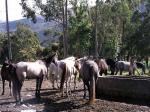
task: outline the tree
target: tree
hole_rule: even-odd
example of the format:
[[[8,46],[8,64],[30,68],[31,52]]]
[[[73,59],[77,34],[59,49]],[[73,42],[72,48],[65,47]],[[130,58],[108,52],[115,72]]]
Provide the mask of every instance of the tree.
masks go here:
[[[64,53],[64,57],[66,57],[68,53],[67,52],[67,42],[68,30],[67,26],[68,16],[67,17],[68,13],[67,9],[68,1],[66,0],[54,0],[46,1],[46,4],[43,4],[41,0],[32,0],[33,6],[30,7],[28,4],[29,0],[21,0],[21,5],[24,11],[24,16],[28,18],[32,18],[33,22],[36,22],[36,14],[40,14],[40,15],[44,16],[46,21],[54,20],[58,22],[62,25],[63,29],[63,41]]]
[[[69,53],[71,54],[78,55],[82,56],[91,54],[89,52],[91,45],[91,25],[88,13],[88,7],[87,2],[86,0],[82,0],[78,2],[77,1],[77,0],[74,1],[73,1],[70,3],[74,6],[72,7],[74,14],[74,16],[71,16],[69,20],[69,38],[70,36],[69,41]]]
[[[40,48],[40,44],[36,34],[33,32],[26,26],[22,24],[18,24],[17,27],[17,29],[14,34],[11,38],[12,38],[12,44],[13,56],[13,60],[16,61],[23,61],[21,60],[27,61],[31,61],[36,59],[37,58],[36,53],[41,47]]]
[[[7,57],[7,60],[9,55],[8,52],[8,38],[5,37],[7,36],[3,33],[0,33],[0,63],[3,63]]]

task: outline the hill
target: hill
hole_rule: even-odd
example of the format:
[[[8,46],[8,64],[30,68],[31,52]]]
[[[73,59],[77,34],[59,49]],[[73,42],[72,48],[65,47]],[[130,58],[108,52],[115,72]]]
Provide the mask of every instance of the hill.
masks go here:
[[[45,22],[44,18],[40,17],[37,17],[37,21],[38,22],[34,23],[29,19],[22,19],[14,21],[10,21],[9,24],[10,31],[15,31],[18,23],[21,23],[29,26],[31,29],[32,30],[38,34],[38,37],[41,43],[48,41],[46,40],[50,41],[54,38],[52,37],[48,37],[50,38],[45,37],[43,33],[44,33],[44,30],[48,29],[52,29],[58,31],[63,31],[60,29],[62,29],[60,24],[54,21],[46,22]],[[0,21],[0,32],[6,32],[6,23]]]

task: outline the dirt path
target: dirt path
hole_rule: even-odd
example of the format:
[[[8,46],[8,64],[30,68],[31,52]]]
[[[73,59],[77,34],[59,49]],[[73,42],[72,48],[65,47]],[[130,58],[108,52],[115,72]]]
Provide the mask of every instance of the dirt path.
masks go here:
[[[0,111],[20,112],[22,110],[33,110],[45,112],[57,112],[61,111],[68,112],[68,111],[73,112],[126,112],[124,111],[133,112],[139,112],[143,111],[146,112],[150,112],[150,110],[149,106],[145,105],[133,104],[123,102],[111,101],[104,99],[97,99],[95,104],[91,106],[89,106],[86,104],[87,100],[85,99],[83,99],[83,93],[82,89],[83,87],[81,82],[79,82],[76,91],[73,91],[72,96],[69,97],[71,98],[61,97],[60,96],[60,92],[59,94],[58,90],[54,90],[50,89],[51,87],[51,85],[48,80],[46,80],[43,82],[41,94],[42,97],[41,100],[37,100],[34,95],[35,89],[35,80],[26,80],[24,83],[24,85],[22,91],[23,104],[20,106],[15,106],[14,98],[11,96],[9,96],[9,92],[8,83],[6,83],[6,94],[2,96],[0,96]],[[2,91],[2,84],[0,80],[0,95]]]

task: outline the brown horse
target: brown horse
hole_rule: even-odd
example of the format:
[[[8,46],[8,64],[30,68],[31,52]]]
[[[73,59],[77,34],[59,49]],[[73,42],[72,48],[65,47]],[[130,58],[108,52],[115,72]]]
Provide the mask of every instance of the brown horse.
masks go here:
[[[5,80],[9,81],[10,93],[11,96],[11,74],[10,74],[8,69],[9,65],[9,64],[10,63],[6,62],[4,63],[3,64],[1,70],[1,75],[3,87],[2,94],[0,95],[4,95],[5,91]]]
[[[77,60],[75,65],[77,69],[78,71],[79,69],[80,75],[81,79],[82,78],[84,85],[84,98],[86,98],[86,87],[87,87],[89,94],[89,100],[88,104],[93,104],[95,101],[95,87],[97,79],[99,75],[99,72],[97,64],[93,61],[91,60],[87,60],[83,58],[84,59],[81,59]]]
[[[100,75],[102,76],[103,72],[106,76],[107,74],[108,66],[105,60],[106,59],[96,59],[95,62],[96,62],[98,66],[100,71]]]

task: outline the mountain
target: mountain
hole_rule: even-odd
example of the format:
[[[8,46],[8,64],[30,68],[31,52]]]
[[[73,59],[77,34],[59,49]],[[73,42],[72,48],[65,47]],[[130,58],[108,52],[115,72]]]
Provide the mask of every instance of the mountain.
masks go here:
[[[45,22],[44,18],[43,18],[39,16],[37,17],[37,21],[38,22],[34,23],[29,19],[22,19],[14,21],[10,21],[9,23],[9,27],[10,31],[15,31],[18,23],[21,23],[29,26],[31,29],[32,30],[38,34],[39,39],[41,43],[44,41],[48,40],[46,36],[45,38],[44,34],[43,36],[44,30],[49,29],[53,29],[57,31],[62,31],[61,25],[58,23],[54,21],[46,22]],[[2,22],[1,24],[0,22],[0,32],[6,32],[6,23]]]

